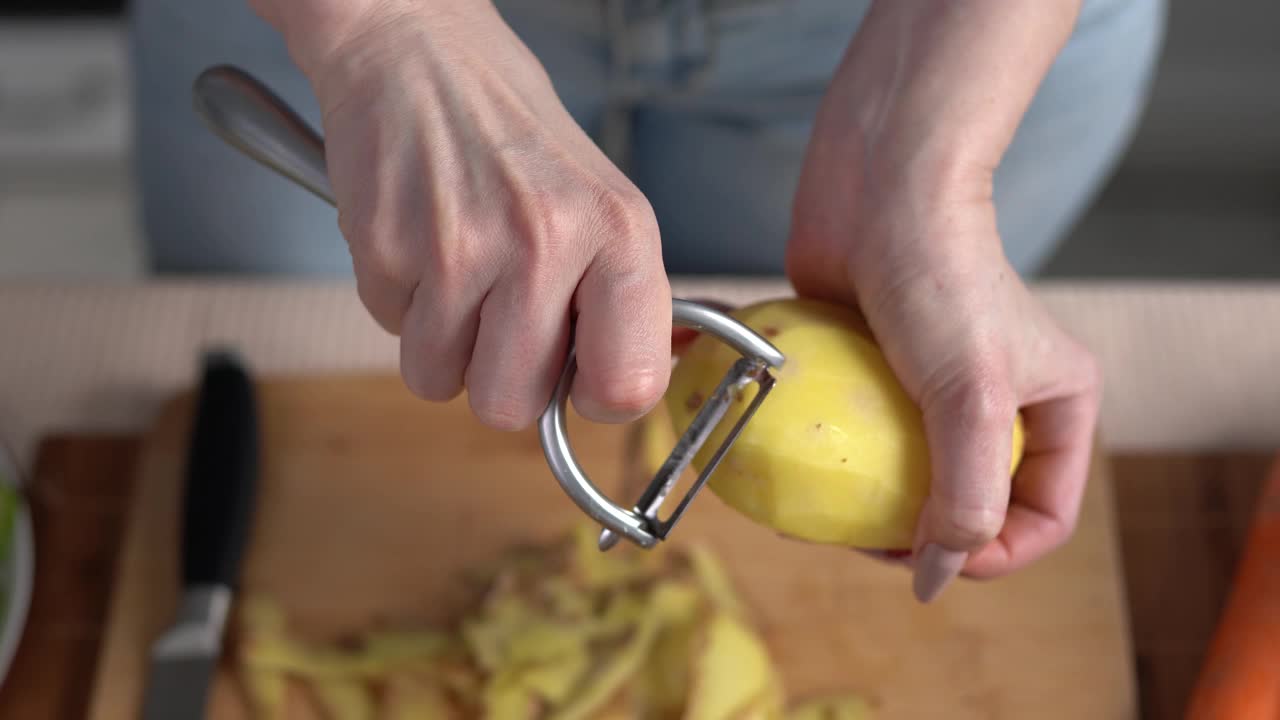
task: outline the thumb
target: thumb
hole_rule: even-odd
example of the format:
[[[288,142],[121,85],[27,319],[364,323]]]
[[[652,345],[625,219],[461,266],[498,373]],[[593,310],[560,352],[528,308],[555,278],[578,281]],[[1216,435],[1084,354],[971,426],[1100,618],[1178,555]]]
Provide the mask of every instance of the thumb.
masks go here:
[[[1009,467],[1012,449],[1012,432],[1017,410],[1013,389],[1005,374],[976,368],[952,374],[954,378],[923,396],[922,407],[927,442],[931,458],[931,490],[919,516],[914,549],[914,593],[921,602],[930,602],[961,572],[970,554],[980,549],[997,537],[1007,514],[1011,483]]]

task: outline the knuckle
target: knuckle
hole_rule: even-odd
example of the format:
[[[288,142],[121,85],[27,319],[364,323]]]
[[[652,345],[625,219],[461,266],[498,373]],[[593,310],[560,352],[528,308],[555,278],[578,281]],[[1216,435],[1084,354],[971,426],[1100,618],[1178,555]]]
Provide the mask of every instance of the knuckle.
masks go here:
[[[946,414],[950,420],[973,432],[1002,431],[1012,422],[1017,410],[1017,401],[1012,387],[998,363],[980,356],[964,364],[962,369],[949,375],[934,387],[925,389],[925,406]]]
[[[531,192],[526,195],[521,208],[524,221],[520,241],[521,248],[530,264],[539,267],[552,266],[558,262],[574,237],[579,234],[582,214],[574,204],[559,194],[543,192]]]
[[[360,273],[370,277],[400,283],[405,279],[404,254],[400,246],[396,219],[389,213],[377,213],[360,209],[339,213],[339,229],[348,242],[354,264]]]
[[[367,276],[362,273],[357,273],[356,282],[356,293],[362,304],[373,318],[384,330],[393,335],[399,335],[403,329],[404,317],[408,309],[408,301],[409,293],[389,292],[384,280]]]
[[[570,193],[531,192],[526,194],[522,209],[524,221],[518,241],[524,265],[538,278],[553,278],[563,274],[567,263],[585,263],[590,252],[582,243],[597,247],[608,245],[612,264],[624,269],[640,265],[640,255],[658,247],[657,221],[651,206],[638,190],[617,190],[602,183],[594,183]]]
[[[649,239],[656,238],[658,225],[652,206],[640,191],[633,189],[622,191],[608,189],[596,191],[593,196],[593,211],[606,238]]]
[[[985,545],[997,537],[1003,525],[1005,513],[1002,509],[986,504],[954,505],[941,513],[935,526],[942,539],[947,545],[965,549],[975,549]]]
[[[1078,512],[1068,517],[1060,519],[1051,526],[1048,532],[1051,539],[1050,544],[1050,548],[1056,548],[1066,543],[1075,533],[1078,526],[1079,518]]]

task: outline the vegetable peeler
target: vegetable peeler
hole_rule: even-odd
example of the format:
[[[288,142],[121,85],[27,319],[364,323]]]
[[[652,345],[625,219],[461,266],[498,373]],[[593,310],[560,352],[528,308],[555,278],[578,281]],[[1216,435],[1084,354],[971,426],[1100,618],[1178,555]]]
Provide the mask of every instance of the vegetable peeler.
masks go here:
[[[600,550],[609,550],[622,536],[644,548],[650,548],[665,539],[709,478],[773,386],[776,379],[770,371],[780,368],[785,360],[782,353],[758,333],[725,313],[688,300],[673,299],[673,320],[675,324],[712,334],[742,355],[729,369],[694,418],[632,509],[626,511],[602,495],[577,462],[567,436],[566,405],[576,368],[575,347],[571,344],[566,365],[548,406],[540,418],[539,427],[544,452],[553,473],[567,494],[589,517],[605,526],[599,541]],[[666,520],[659,519],[658,512],[678,479],[724,417],[736,392],[752,382],[758,383],[758,391],[685,495]]]
[[[662,466],[631,509],[624,509],[603,495],[579,465],[569,441],[566,424],[567,403],[577,365],[575,347],[571,339],[564,371],[538,424],[542,447],[551,471],[567,495],[588,516],[603,526],[598,546],[605,551],[624,538],[643,548],[651,548],[666,538],[774,386],[774,372],[784,364],[784,355],[762,336],[726,313],[689,300],[673,299],[673,323],[712,335],[740,353],[678,441]],[[193,89],[196,110],[217,135],[236,149],[335,206],[329,183],[322,138],[279,97],[249,74],[233,66],[221,65],[208,68],[197,77]],[[759,390],[668,518],[660,519],[658,513],[677,481],[727,413],[735,393],[754,381]]]

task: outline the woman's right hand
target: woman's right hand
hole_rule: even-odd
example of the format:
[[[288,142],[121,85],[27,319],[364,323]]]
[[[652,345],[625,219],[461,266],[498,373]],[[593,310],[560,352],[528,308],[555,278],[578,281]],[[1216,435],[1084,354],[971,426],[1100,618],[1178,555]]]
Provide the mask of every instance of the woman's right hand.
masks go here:
[[[571,398],[579,413],[598,422],[626,422],[647,412],[665,392],[671,365],[672,305],[656,221],[647,200],[593,143],[560,102],[544,69],[489,3],[466,1],[406,3],[323,0],[258,0],[259,11],[282,31],[295,60],[311,82],[322,108],[328,170],[338,207],[340,229],[349,243],[360,299],[381,326],[400,337],[401,375],[412,392],[428,400],[447,401],[466,388],[473,411],[486,425],[511,431],[529,426],[545,408],[564,365],[572,319],[575,323],[577,371]]]

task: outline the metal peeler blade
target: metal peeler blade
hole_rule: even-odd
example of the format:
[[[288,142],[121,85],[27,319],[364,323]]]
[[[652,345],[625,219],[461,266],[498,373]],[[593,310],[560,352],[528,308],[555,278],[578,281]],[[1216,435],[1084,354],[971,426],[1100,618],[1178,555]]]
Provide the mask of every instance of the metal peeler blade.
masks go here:
[[[729,315],[690,301],[678,299],[673,302],[673,320],[677,324],[708,333],[733,347],[741,356],[726,373],[716,389],[704,403],[648,486],[630,510],[624,510],[600,493],[578,464],[568,440],[565,421],[567,397],[577,366],[572,346],[565,370],[539,425],[543,448],[552,472],[571,499],[590,517],[604,526],[599,542],[601,551],[608,550],[624,537],[644,548],[650,548],[666,538],[713,473],[774,385],[775,379],[771,371],[781,367],[786,359],[771,343]],[[667,520],[660,519],[658,513],[679,478],[726,415],[735,394],[753,381],[759,390]]]

